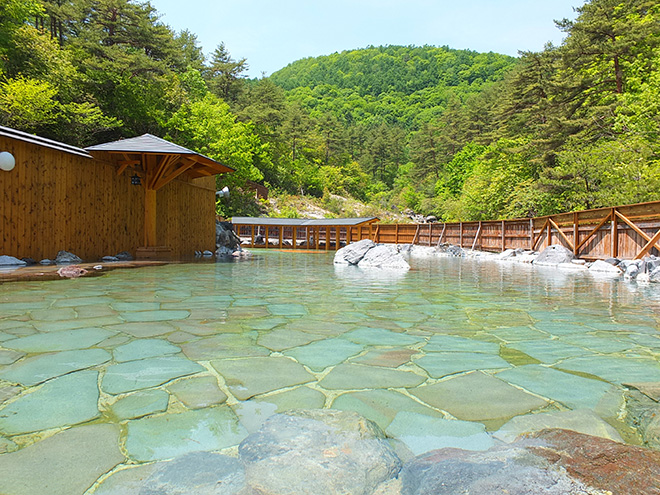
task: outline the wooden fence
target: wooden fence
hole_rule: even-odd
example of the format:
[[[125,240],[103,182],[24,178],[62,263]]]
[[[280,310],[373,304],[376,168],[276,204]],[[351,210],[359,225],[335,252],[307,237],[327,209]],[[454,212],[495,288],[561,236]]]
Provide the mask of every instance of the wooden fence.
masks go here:
[[[294,228],[290,226],[260,227],[250,230],[250,226],[236,226],[238,235],[250,238],[252,247],[283,247],[315,249],[339,249],[342,245],[359,240],[369,238],[379,243],[408,244],[431,246],[447,243],[470,249],[499,252],[509,249],[541,250],[552,244],[560,244],[571,250],[576,256],[591,260],[615,257],[630,259],[638,259],[648,254],[659,255],[660,248],[660,201],[654,202],[590,210],[526,219],[502,220],[471,222],[417,224],[375,224],[367,228],[339,227]]]

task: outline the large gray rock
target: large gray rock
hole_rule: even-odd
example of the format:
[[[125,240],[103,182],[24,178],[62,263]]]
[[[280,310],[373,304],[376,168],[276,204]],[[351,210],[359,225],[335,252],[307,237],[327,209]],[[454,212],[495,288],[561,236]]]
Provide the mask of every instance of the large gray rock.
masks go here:
[[[335,255],[334,260],[334,264],[350,264],[354,265],[359,263],[363,259],[367,252],[377,246],[371,239],[364,239],[354,243],[350,244],[338,250]]]
[[[395,247],[386,245],[378,245],[367,251],[363,258],[359,261],[358,266],[362,268],[366,267],[371,268],[375,267],[380,268],[402,270],[406,270],[410,269],[410,266],[400,253],[398,253]]]
[[[622,274],[622,270],[616,266],[606,261],[600,260],[596,260],[589,268],[589,272],[596,272],[610,275],[615,276],[619,276]]]
[[[72,264],[81,263],[83,260],[75,254],[62,250],[58,252],[55,260],[56,264]]]
[[[660,283],[660,267],[657,268],[656,268],[650,273],[649,278],[650,282]]]
[[[378,485],[396,477],[401,467],[401,462],[377,425],[353,412],[330,410],[298,410],[272,416],[263,425],[259,431],[246,438],[239,447],[239,456],[245,467],[247,485],[250,490],[261,495],[307,494],[324,495],[343,493],[358,495],[372,494]]]
[[[231,250],[232,252],[237,250],[240,245],[240,238],[234,233],[232,225],[230,222],[221,222],[216,220],[216,248],[225,247]]]
[[[24,266],[28,264],[26,262],[14,257],[6,255],[0,255],[0,266]]]
[[[561,245],[551,245],[541,252],[533,264],[544,265],[554,265],[562,263],[570,263],[575,257],[573,252]]]
[[[440,495],[505,493],[511,495],[545,494],[549,495],[582,494],[599,494],[599,491],[591,490],[579,481],[573,479],[559,469],[552,469],[550,463],[528,451],[522,445],[509,447],[496,447],[484,452],[471,452],[450,448],[437,450],[416,458],[405,465],[401,473],[402,486],[401,495]]]

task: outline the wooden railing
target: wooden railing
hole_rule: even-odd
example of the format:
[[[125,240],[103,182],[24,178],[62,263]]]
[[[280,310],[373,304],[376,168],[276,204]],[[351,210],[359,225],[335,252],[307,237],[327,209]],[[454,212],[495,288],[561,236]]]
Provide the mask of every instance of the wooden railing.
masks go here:
[[[525,219],[419,224],[374,224],[371,228],[345,227],[296,228],[292,227],[260,227],[261,236],[271,240],[276,239],[274,244],[257,244],[252,234],[252,247],[282,247],[316,249],[337,249],[347,243],[369,238],[379,243],[412,244],[427,246],[436,246],[447,243],[470,249],[499,252],[509,249],[541,250],[552,244],[560,244],[571,250],[575,255],[585,259],[604,259],[610,257],[638,259],[648,254],[660,255],[660,201],[654,202],[589,210]],[[248,226],[236,226],[238,234],[245,237]],[[296,242],[291,242],[295,235]]]

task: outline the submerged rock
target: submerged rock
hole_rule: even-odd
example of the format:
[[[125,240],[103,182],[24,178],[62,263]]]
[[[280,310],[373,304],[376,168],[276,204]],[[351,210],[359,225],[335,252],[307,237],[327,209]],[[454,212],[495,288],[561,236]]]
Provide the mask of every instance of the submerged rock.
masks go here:
[[[79,266],[74,265],[70,265],[61,268],[57,270],[58,275],[63,278],[77,278],[85,275],[89,272],[83,268]]]
[[[118,258],[119,261],[133,261],[133,257],[130,253],[126,251],[121,251],[123,252],[118,253],[113,257]]]
[[[239,447],[239,456],[245,467],[246,483],[251,493],[268,494],[317,494],[348,493],[356,495],[370,495],[380,484],[396,477],[401,467],[401,462],[377,425],[355,413],[330,410],[298,410],[272,416],[264,424],[259,431],[247,437]]]

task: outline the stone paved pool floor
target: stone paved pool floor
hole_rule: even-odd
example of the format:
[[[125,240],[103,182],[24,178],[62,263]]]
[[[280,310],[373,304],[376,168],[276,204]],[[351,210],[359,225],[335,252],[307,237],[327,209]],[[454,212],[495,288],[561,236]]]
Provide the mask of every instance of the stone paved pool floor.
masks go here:
[[[660,382],[659,296],[651,289],[612,280],[594,280],[588,275],[447,258],[413,260],[411,272],[363,272],[355,267],[333,267],[330,255],[270,252],[241,263],[171,265],[112,272],[102,277],[46,282],[24,282],[0,285],[0,493],[38,493],[34,487],[47,486],[49,494],[111,493],[112,479],[146,476],[150,463],[201,450],[234,452],[237,445],[274,413],[296,408],[331,408],[355,411],[372,420],[414,455],[447,445],[477,451],[549,425],[634,443],[641,439],[621,418],[625,382]]]

